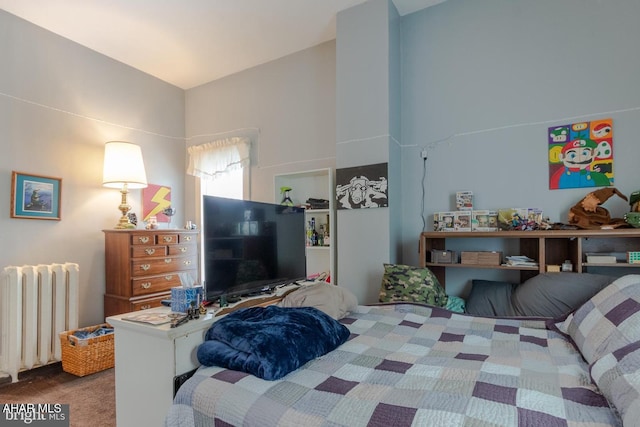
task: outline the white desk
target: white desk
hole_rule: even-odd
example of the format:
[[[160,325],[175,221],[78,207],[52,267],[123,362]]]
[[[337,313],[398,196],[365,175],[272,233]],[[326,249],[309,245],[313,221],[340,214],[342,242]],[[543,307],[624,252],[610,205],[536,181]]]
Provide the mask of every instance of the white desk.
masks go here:
[[[107,322],[113,326],[115,331],[115,372],[116,394],[116,419],[118,427],[135,426],[163,426],[165,417],[173,399],[174,377],[192,370],[199,366],[196,356],[197,346],[202,343],[204,334],[216,318],[211,313],[192,320],[176,328],[171,328],[169,323],[157,326],[121,319],[128,314],[121,314],[107,318]],[[171,312],[167,307],[148,309],[143,312]]]
[[[224,308],[215,308],[216,316],[211,308],[208,314],[201,315],[199,319],[193,319],[176,328],[171,328],[169,323],[156,326],[122,319],[134,313],[119,314],[106,319],[114,328],[115,340],[116,419],[118,427],[139,426],[159,427],[164,425],[164,419],[173,400],[174,378],[200,366],[196,356],[197,348],[203,341],[204,334],[213,322],[235,309],[252,306],[264,306],[278,303],[286,294],[299,287],[292,285],[281,289],[275,294],[248,298]],[[167,306],[134,312],[135,314],[144,313],[171,313]]]

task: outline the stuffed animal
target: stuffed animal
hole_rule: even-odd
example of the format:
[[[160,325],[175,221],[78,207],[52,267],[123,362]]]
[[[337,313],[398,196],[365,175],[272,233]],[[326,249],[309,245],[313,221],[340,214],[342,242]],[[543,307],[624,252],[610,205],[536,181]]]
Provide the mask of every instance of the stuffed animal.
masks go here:
[[[627,201],[627,197],[614,187],[605,187],[591,192],[569,210],[569,223],[575,225],[580,228],[587,229],[610,228],[615,228],[623,226],[628,226],[623,218],[611,218],[608,210],[600,206],[611,197],[615,194]]]

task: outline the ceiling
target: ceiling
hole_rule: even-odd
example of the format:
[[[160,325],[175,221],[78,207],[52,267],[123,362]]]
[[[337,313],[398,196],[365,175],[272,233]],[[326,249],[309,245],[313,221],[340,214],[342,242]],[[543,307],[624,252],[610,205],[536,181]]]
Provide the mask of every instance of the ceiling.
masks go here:
[[[361,3],[367,0],[26,0],[0,0],[0,8],[57,34],[181,88],[188,89],[316,45],[335,38],[336,14],[340,11]],[[440,3],[445,0],[392,0],[401,16]]]

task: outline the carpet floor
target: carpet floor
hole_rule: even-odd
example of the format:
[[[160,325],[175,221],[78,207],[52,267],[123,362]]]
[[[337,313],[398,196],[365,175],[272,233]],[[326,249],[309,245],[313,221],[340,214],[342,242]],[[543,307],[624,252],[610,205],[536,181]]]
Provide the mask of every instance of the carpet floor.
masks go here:
[[[52,403],[69,404],[70,422],[70,427],[116,427],[115,406],[115,373],[113,368],[83,377],[79,377],[62,371],[61,362],[20,373],[18,382],[12,383],[6,380],[0,383],[0,403]]]

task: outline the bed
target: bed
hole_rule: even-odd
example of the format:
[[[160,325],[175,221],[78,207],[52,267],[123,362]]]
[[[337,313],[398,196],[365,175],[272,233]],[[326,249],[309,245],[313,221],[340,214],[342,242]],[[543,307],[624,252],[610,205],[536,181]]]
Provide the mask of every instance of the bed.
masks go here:
[[[359,307],[338,321],[350,331],[349,339],[343,344],[277,380],[268,381],[245,372],[203,365],[178,391],[166,419],[167,426],[462,426],[635,426],[640,415],[640,275],[628,275],[616,280],[563,319],[482,317],[456,313],[442,308],[408,303],[393,303]]]

